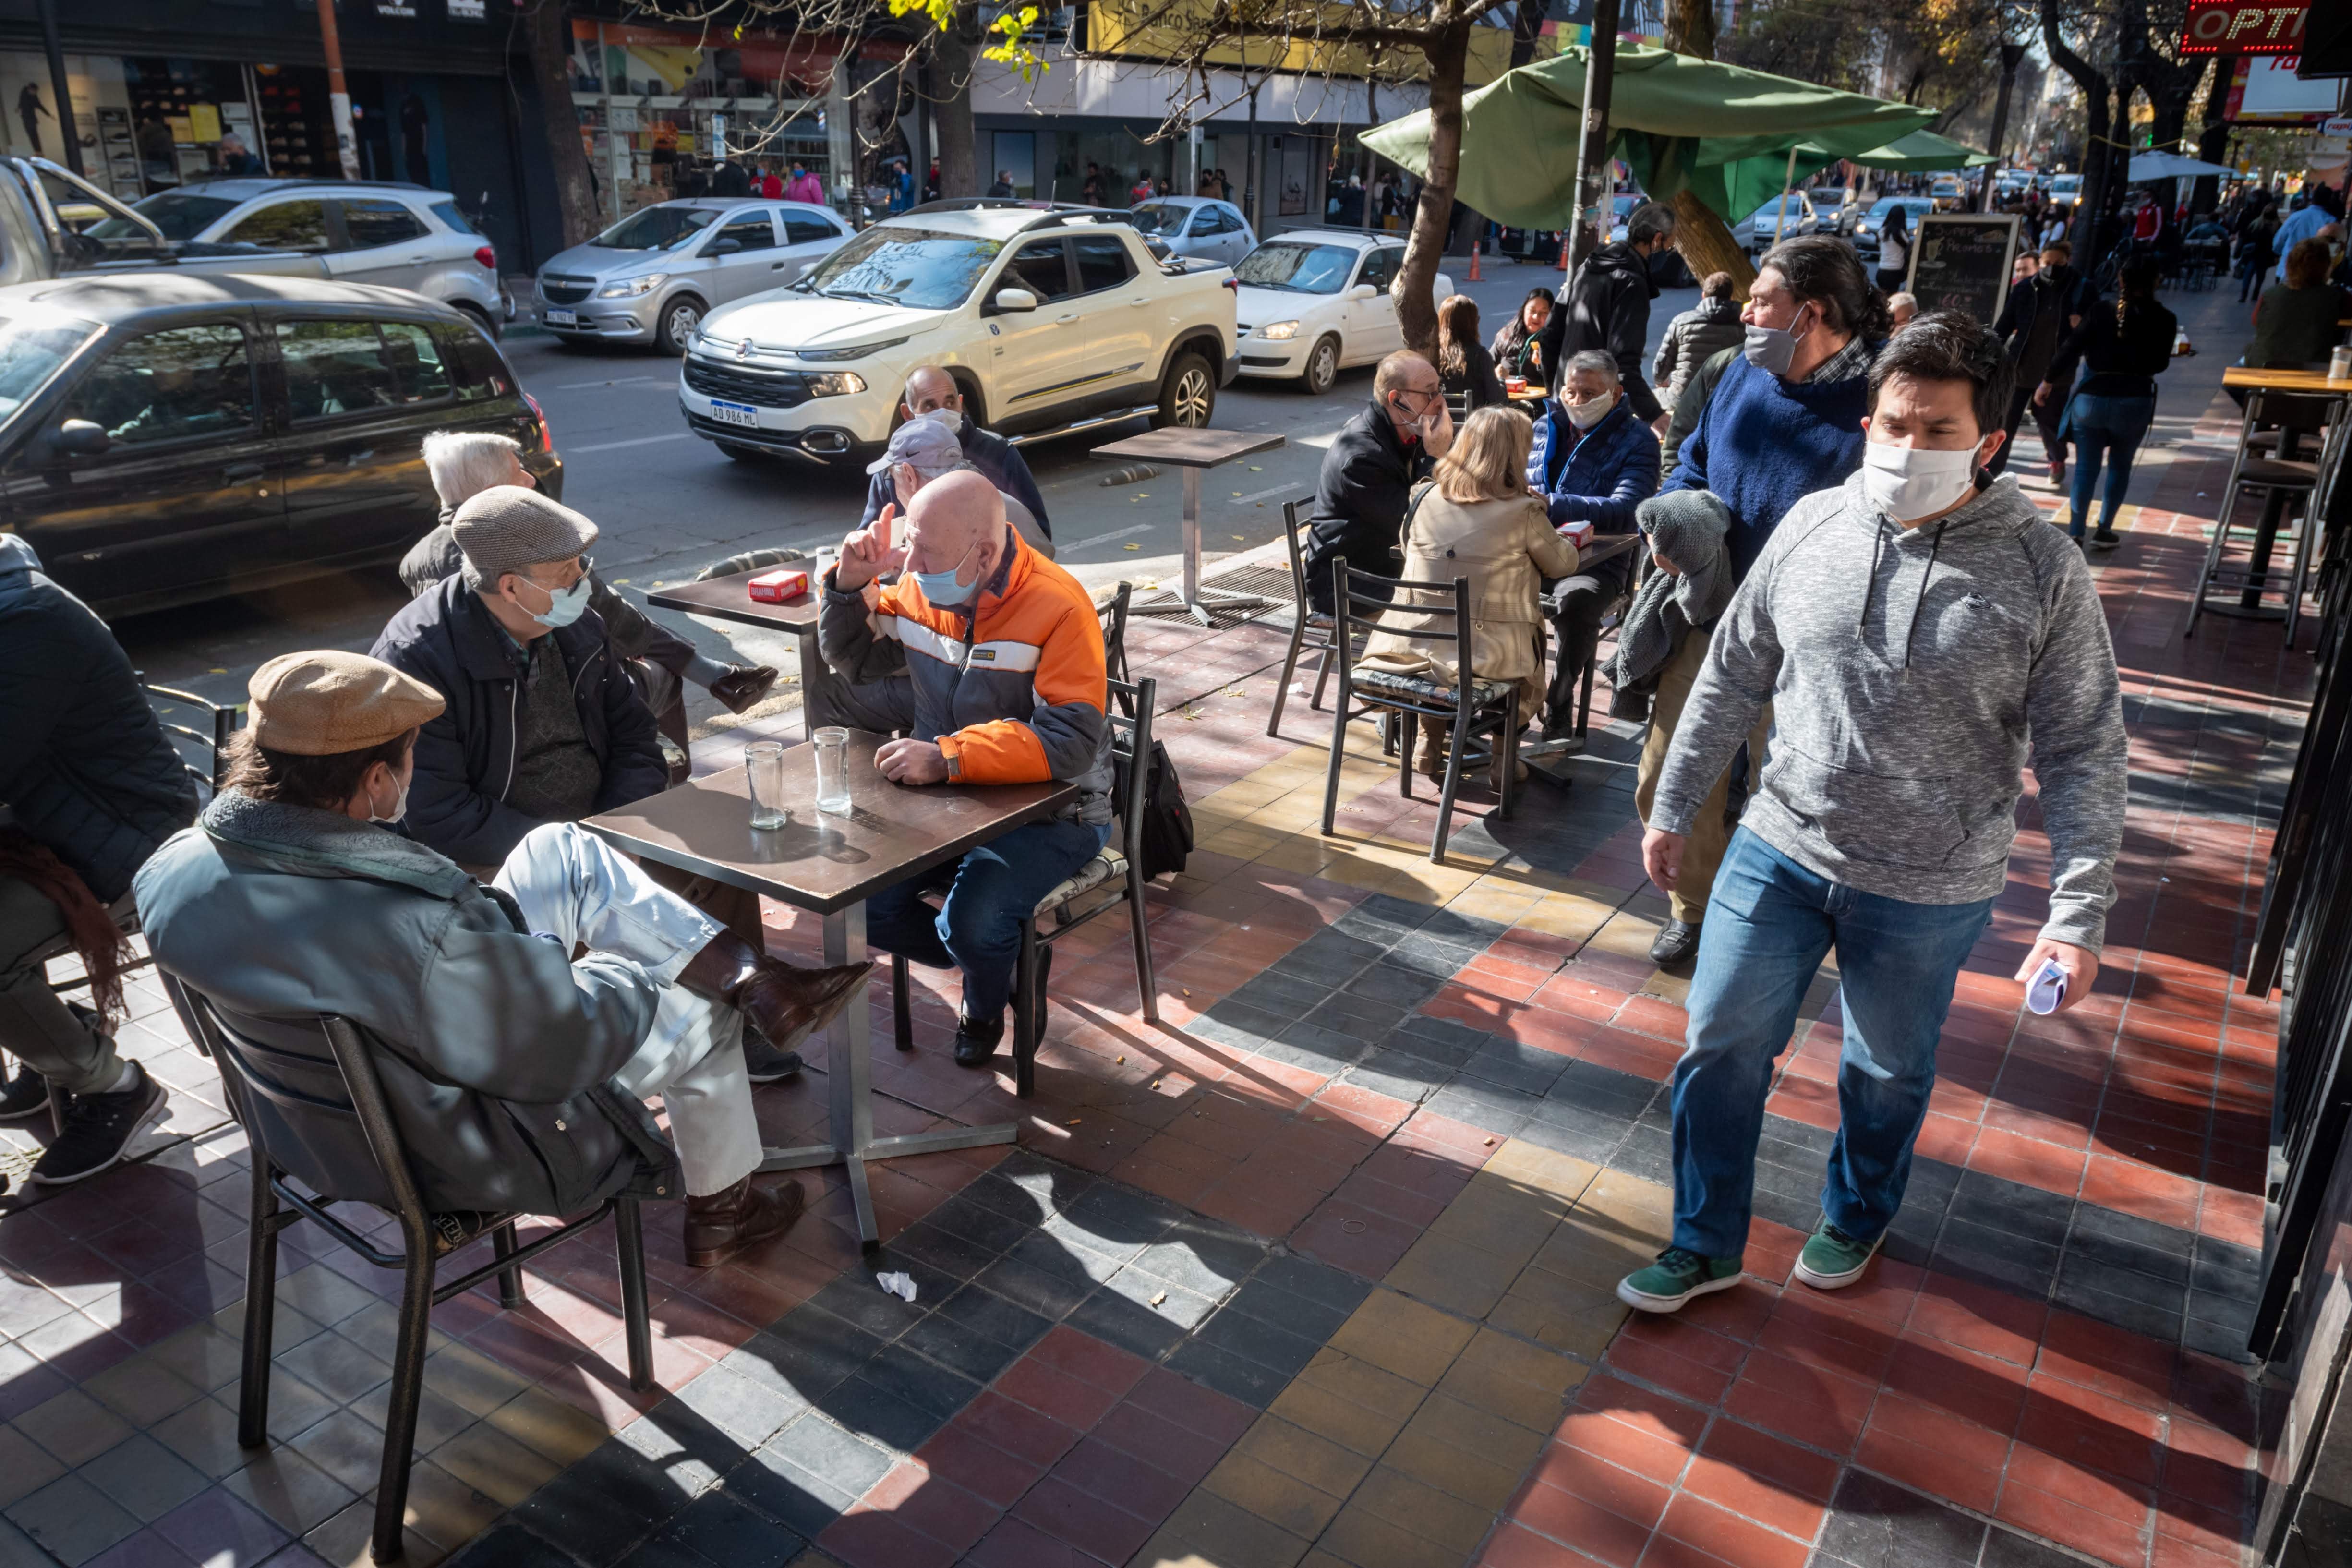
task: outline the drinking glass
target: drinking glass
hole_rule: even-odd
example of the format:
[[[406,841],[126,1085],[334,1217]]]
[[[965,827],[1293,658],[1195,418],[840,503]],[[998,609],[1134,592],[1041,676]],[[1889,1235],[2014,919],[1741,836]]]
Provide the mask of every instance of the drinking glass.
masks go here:
[[[814,739],[816,754],[816,807],[820,813],[841,815],[851,813],[853,805],[847,766],[847,731],[845,728],[828,727],[816,730]]]
[[[790,815],[783,805],[785,746],[780,742],[766,741],[748,743],[744,751],[751,805],[750,826],[756,830],[774,830],[787,826]]]
[[[2352,347],[2337,346],[2332,350],[2328,375],[2329,380],[2341,380],[2352,378]]]

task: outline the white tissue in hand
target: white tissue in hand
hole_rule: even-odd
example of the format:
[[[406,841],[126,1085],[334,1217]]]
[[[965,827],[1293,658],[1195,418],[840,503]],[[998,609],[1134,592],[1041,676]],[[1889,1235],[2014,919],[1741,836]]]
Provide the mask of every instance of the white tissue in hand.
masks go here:
[[[911,1276],[904,1272],[878,1273],[876,1278],[881,1289],[911,1303],[916,1300],[917,1287]]]

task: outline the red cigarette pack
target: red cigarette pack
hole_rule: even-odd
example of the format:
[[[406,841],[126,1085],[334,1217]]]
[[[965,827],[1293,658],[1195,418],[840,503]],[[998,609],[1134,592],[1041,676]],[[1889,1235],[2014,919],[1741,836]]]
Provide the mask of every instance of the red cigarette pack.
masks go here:
[[[808,579],[806,571],[799,569],[779,569],[752,577],[748,584],[749,597],[755,601],[772,603],[782,602],[802,596],[807,592]]]

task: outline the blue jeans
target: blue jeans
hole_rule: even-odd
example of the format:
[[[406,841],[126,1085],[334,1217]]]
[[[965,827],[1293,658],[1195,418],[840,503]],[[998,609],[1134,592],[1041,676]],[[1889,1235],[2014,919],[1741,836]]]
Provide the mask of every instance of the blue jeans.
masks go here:
[[[2129,485],[2132,460],[2153,419],[2157,400],[2146,396],[2118,397],[2076,394],[2067,415],[2068,433],[2074,445],[2077,463],[2071,488],[2071,535],[2079,541],[2084,535],[2105,452],[2108,466],[2098,527],[2101,532],[2111,531]]]
[[[1868,1242],[1885,1231],[1899,1207],[1935,1076],[1935,1050],[1962,963],[1989,921],[1992,900],[1952,906],[1913,903],[1855,890],[1805,869],[1744,828],[1735,832],[1715,880],[1688,1000],[1687,1047],[1673,1079],[1674,1245],[1714,1258],[1744,1253],[1751,1215],[1755,1160],[1774,1063],[1788,1046],[1803,995],[1832,946],[1839,952],[1844,1036],[1838,1081],[1841,1120],[1822,1198],[1823,1213],[1845,1235]]]
[[[963,1016],[977,1021],[997,1021],[1004,1012],[1019,952],[1021,921],[1045,894],[1079,870],[1105,845],[1111,827],[1048,820],[1015,829],[953,862],[877,892],[866,901],[867,936],[870,946],[932,967],[961,969],[964,978]],[[936,915],[920,895],[944,888],[948,896]]]

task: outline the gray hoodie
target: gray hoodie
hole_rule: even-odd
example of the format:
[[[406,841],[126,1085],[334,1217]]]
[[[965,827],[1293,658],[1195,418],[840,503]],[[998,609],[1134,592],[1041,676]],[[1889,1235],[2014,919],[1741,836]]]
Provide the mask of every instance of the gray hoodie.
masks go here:
[[[1788,511],[1717,627],[1659,781],[1651,826],[1687,834],[1703,800],[1769,700],[1776,716],[1768,763],[1742,825],[1814,872],[1858,890],[1913,902],[1953,905],[1994,897],[2003,889],[2029,746],[2052,855],[2051,907],[2042,935],[2095,951],[2101,946],[2126,809],[2126,745],[2115,658],[2096,592],[2075,549],[2004,476],[1938,522],[1908,530],[1878,515],[1856,474],[1840,489],[1811,494]]]

